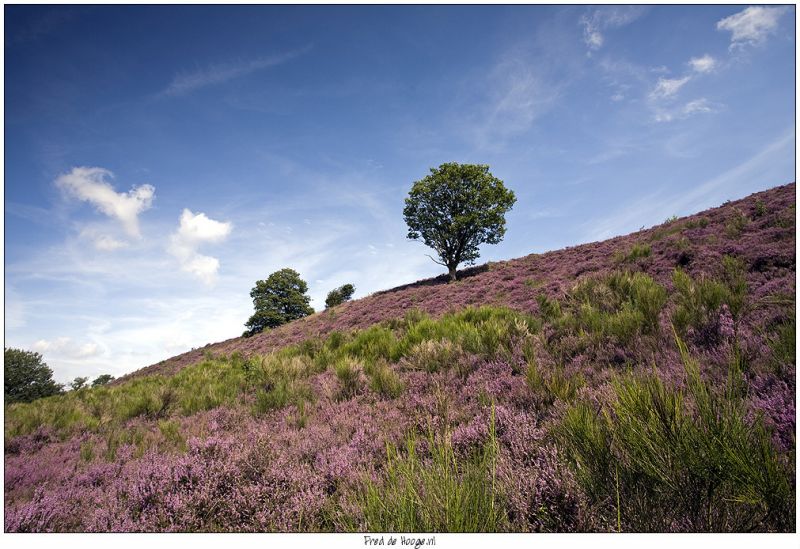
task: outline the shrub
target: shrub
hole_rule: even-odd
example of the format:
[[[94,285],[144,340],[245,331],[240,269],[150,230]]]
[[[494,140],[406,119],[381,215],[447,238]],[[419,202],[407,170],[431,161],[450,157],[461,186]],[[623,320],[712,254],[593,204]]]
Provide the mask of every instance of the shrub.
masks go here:
[[[384,361],[380,361],[369,368],[369,372],[366,367],[364,372],[367,372],[370,378],[370,388],[374,391],[384,396],[391,398],[396,398],[404,391],[404,384],[396,372]]]
[[[726,223],[725,228],[726,235],[731,238],[735,238],[739,237],[750,221],[739,209],[735,209],[733,213]]]
[[[337,361],[335,368],[335,373],[340,383],[340,388],[338,398],[341,400],[346,400],[351,398],[357,394],[360,390],[362,385],[361,374],[361,368],[359,364],[348,356]]]
[[[615,260],[619,263],[633,263],[640,259],[644,259],[651,256],[651,247],[646,244],[637,244],[639,243],[633,245],[627,254],[619,252],[615,255]]]
[[[350,300],[356,288],[351,284],[348,283],[337,288],[329,292],[326,298],[325,305],[327,309],[334,307]]]

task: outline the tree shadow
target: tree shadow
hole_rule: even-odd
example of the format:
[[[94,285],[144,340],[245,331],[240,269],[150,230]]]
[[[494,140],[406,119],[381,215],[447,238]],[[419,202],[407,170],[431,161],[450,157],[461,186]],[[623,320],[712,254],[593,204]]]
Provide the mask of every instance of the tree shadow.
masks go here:
[[[449,283],[449,276],[446,272],[435,277],[421,280],[416,282],[377,292],[371,295],[384,295],[406,290],[406,289],[431,286],[445,285]],[[471,267],[457,271],[457,282],[488,271],[489,269],[489,263]]]

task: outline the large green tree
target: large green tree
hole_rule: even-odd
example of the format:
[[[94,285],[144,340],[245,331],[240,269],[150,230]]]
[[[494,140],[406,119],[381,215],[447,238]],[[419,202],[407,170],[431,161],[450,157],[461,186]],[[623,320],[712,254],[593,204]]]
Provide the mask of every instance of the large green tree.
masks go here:
[[[61,393],[63,387],[52,379],[53,371],[43,362],[42,357],[39,353],[11,348],[4,348],[4,395],[5,403],[22,402],[29,402],[36,399]]]
[[[289,268],[285,268],[271,274],[266,280],[259,280],[249,294],[253,299],[255,311],[245,325],[247,329],[243,335],[247,337],[257,334],[268,328],[273,328],[311,314],[315,311],[309,305],[310,297],[306,295],[308,288],[306,282],[302,280],[297,272]]]
[[[505,215],[516,201],[514,193],[505,187],[503,182],[491,174],[487,165],[445,163],[437,168],[431,168],[429,176],[415,182],[405,202],[404,218],[409,228],[408,238],[422,241],[437,252],[438,260],[432,257],[433,261],[448,268],[451,282],[456,280],[456,269],[460,263],[472,264],[479,256],[479,245],[483,243],[495,244],[501,241],[505,233]]]

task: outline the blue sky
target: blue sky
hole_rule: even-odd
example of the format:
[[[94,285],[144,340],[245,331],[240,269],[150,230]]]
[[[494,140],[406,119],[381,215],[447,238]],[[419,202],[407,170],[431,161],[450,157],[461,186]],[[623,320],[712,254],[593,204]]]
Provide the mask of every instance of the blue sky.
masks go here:
[[[480,262],[518,257],[622,234],[795,180],[795,7],[701,6],[624,7],[574,6],[304,6],[160,6],[5,7],[5,344],[41,352],[60,381],[106,373],[119,375],[194,347],[240,335],[253,306],[248,291],[277,268],[292,267],[309,283],[313,306],[319,311],[329,290],[349,281],[357,287],[356,297],[442,273],[422,244],[406,240],[402,203],[413,182],[444,161],[484,163],[518,195],[502,244],[483,247]]]

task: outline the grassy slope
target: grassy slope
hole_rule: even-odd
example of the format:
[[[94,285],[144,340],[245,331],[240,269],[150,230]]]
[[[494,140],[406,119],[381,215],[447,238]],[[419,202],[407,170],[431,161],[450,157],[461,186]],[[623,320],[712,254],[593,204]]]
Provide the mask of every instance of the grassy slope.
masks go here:
[[[651,257],[637,263],[636,267],[646,272],[663,284],[669,284],[672,270],[682,253],[691,259],[683,266],[692,276],[705,272],[718,263],[722,255],[731,253],[741,256],[750,266],[748,277],[751,286],[759,287],[769,280],[794,276],[794,210],[789,210],[796,202],[796,184],[789,184],[756,194],[673,222],[612,239],[470,268],[459,272],[460,281],[449,285],[445,275],[385,291],[337,307],[335,313],[322,312],[251,338],[234,338],[182,354],[141,369],[121,379],[154,373],[170,374],[201,360],[206,352],[228,354],[238,351],[245,354],[268,352],[310,337],[323,336],[335,330],[362,329],[380,321],[402,317],[409,308],[416,308],[435,316],[470,305],[504,305],[520,311],[538,312],[535,295],[543,293],[551,297],[563,296],[579,277],[619,266],[615,256],[628,253],[636,243],[645,243],[651,247]],[[737,211],[755,220],[748,222],[737,236],[725,227],[738,219]],[[687,224],[698,223],[702,218],[709,222],[706,228],[684,229]],[[765,214],[759,217],[754,215],[759,201],[764,202]],[[690,250],[679,250],[680,237],[687,238]],[[779,217],[791,223],[784,228],[776,224]]]
[[[795,425],[794,303],[795,299],[795,188],[793,183],[625,237],[474,268],[453,285],[442,277],[383,292],[248,339],[233,339],[142,369],[111,388],[89,390],[6,409],[6,530],[534,530],[793,530]],[[469,304],[494,307],[463,311]]]

